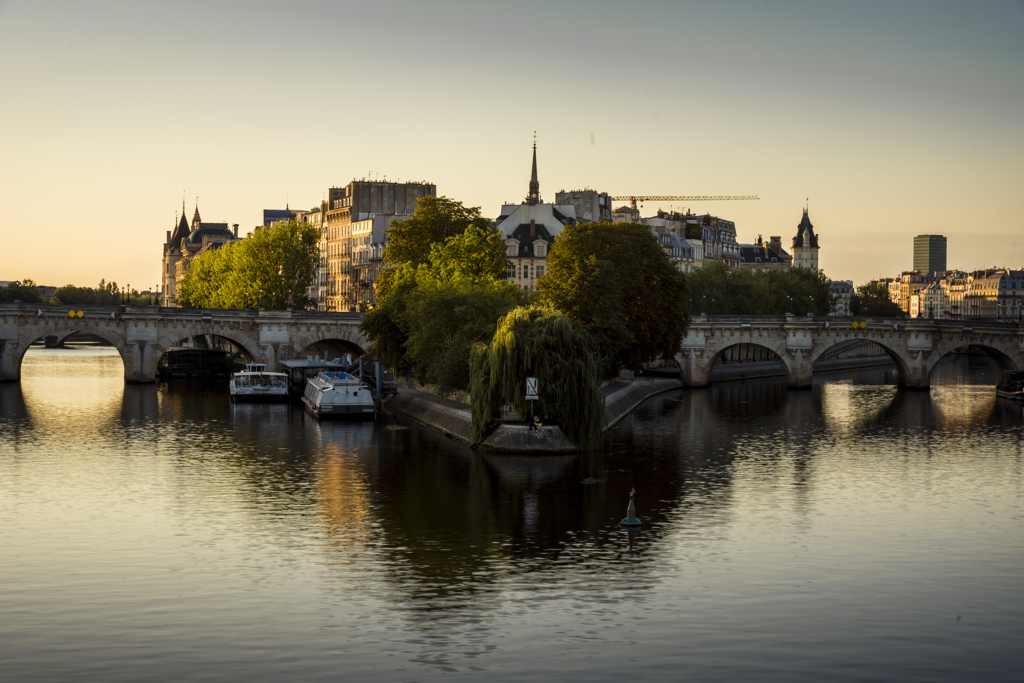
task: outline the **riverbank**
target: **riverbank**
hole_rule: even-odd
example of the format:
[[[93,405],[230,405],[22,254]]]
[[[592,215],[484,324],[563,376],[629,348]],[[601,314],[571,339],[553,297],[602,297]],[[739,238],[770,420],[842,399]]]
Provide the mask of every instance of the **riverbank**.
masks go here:
[[[387,409],[416,421],[468,446],[484,451],[500,452],[569,453],[580,450],[556,425],[543,425],[532,432],[526,424],[503,421],[494,426],[477,445],[472,440],[471,414],[469,405],[406,387],[400,387],[398,393],[385,398],[384,404]],[[643,402],[654,395],[683,388],[681,379],[650,378],[634,381],[620,380],[603,387],[607,421],[605,431],[613,427]]]

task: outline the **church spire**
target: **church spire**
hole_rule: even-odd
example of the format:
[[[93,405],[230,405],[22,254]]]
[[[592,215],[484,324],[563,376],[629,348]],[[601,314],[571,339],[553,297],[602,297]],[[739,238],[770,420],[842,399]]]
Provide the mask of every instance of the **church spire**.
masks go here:
[[[529,193],[527,199],[527,204],[534,205],[540,203],[539,186],[537,167],[536,144],[536,131],[534,137],[533,149],[532,172],[529,188]]]

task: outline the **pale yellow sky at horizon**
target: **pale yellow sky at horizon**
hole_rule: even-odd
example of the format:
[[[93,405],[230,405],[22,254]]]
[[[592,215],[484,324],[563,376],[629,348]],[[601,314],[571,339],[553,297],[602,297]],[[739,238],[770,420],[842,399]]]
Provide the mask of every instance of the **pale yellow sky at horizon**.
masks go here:
[[[519,202],[526,193],[533,131],[537,131],[541,195],[552,201],[557,190],[587,187],[616,194],[757,194],[761,201],[688,205],[736,221],[741,242],[780,234],[788,247],[808,196],[826,274],[858,283],[911,268],[913,235],[947,234],[950,268],[1024,267],[1024,40],[1024,6],[1018,2],[757,2],[739,3],[470,2],[447,0],[425,5],[398,0],[345,7],[330,2],[98,3],[0,1],[0,90],[5,96],[0,194],[0,280],[31,278],[42,284],[94,285],[102,278],[144,289],[158,282],[162,244],[185,195],[190,217],[198,194],[203,219],[256,226],[264,208],[310,208],[328,188],[371,174],[394,180],[430,180],[444,194],[496,216],[503,202]],[[669,205],[646,204],[644,216]]]

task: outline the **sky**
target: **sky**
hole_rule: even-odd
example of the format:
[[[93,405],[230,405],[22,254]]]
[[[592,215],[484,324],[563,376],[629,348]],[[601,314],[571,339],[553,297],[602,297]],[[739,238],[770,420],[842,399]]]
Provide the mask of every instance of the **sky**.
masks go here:
[[[806,205],[820,240],[820,265],[832,279],[866,280],[911,269],[913,235],[946,234],[949,268],[1024,267],[1024,2],[1010,0],[849,2],[517,1],[462,0],[345,2],[65,2],[0,0],[0,280],[31,278],[42,285],[95,285],[102,278],[144,289],[158,283],[163,242],[183,204],[190,218],[197,202],[204,221],[239,223],[243,233],[261,222],[263,208],[313,208],[330,188],[360,178],[429,181],[443,194],[497,217],[502,203],[520,202],[527,193],[532,140],[536,130],[541,196],[585,187],[620,195],[758,195],[752,202],[643,204],[642,216],[673,207],[734,219],[741,243],[779,234],[788,247]]]

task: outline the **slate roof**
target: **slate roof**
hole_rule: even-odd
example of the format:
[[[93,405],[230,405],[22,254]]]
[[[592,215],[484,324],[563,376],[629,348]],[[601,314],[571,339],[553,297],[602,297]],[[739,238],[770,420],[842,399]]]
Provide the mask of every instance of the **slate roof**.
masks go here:
[[[528,258],[535,257],[534,243],[538,240],[542,240],[548,243],[548,247],[554,243],[554,239],[543,225],[539,224],[535,225],[535,235],[530,235],[530,224],[521,224],[505,239],[515,239],[519,241],[519,250],[517,254],[509,258],[524,257]]]
[[[791,261],[790,255],[783,250],[779,253],[769,247],[758,245],[740,245],[740,253],[743,262],[752,264],[777,263],[785,263]]]
[[[268,226],[275,221],[284,220],[290,220],[291,216],[291,211],[288,209],[281,210],[269,209],[263,209],[263,225]]]
[[[180,220],[175,228],[172,232],[169,245],[176,246],[180,245],[182,239],[186,238],[190,232],[189,224],[183,211]]]
[[[793,241],[793,247],[795,248],[807,246],[815,248],[818,248],[818,242],[817,237],[813,231],[813,226],[810,222],[807,209],[804,209],[802,219],[799,225],[797,234]],[[809,244],[804,245],[804,235],[809,234]]]

